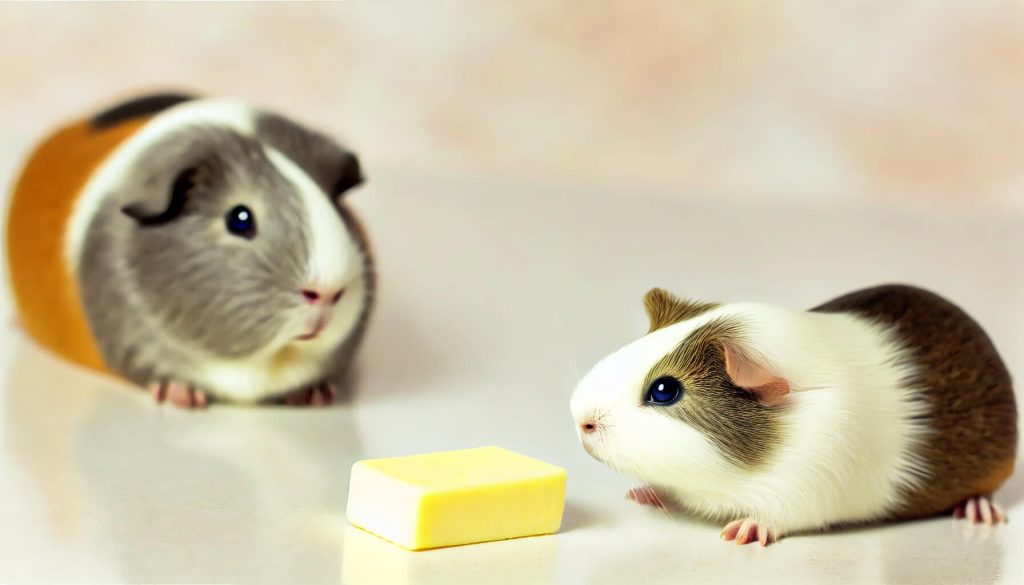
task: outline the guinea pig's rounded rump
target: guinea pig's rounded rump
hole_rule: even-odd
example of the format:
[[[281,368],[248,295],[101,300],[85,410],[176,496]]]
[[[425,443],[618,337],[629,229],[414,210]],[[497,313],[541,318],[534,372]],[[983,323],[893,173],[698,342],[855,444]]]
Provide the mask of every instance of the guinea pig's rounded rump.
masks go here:
[[[918,487],[907,494],[903,504],[894,513],[901,518],[943,513],[968,498],[993,492],[1012,474],[1017,448],[1017,415],[1015,397],[1009,372],[990,339],[978,323],[955,304],[929,291],[902,285],[888,285],[854,292],[817,307],[813,311],[852,313],[893,329],[894,335],[911,351],[918,374],[908,383],[920,392],[929,409],[928,424],[931,430],[919,454],[929,471]]]
[[[87,323],[78,293],[74,271],[65,255],[66,228],[78,197],[94,171],[116,147],[145,124],[148,118],[135,118],[99,130],[87,121],[77,122],[58,130],[33,151],[14,187],[8,212],[7,231],[7,248],[8,272],[20,324],[35,341],[66,359],[83,366],[102,371],[107,370]]]

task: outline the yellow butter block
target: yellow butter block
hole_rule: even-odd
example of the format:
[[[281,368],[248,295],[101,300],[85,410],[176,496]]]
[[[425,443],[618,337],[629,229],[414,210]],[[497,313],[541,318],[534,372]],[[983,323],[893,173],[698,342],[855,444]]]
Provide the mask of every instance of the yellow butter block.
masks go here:
[[[411,551],[553,533],[559,529],[563,513],[566,488],[566,471],[561,468],[499,447],[486,447],[401,457],[359,461],[352,467],[347,512],[349,522]]]

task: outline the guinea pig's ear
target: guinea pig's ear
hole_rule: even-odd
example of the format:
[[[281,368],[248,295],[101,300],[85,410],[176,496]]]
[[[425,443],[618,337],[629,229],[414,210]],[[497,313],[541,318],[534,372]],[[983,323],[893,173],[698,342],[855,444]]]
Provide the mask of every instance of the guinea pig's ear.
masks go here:
[[[716,303],[706,303],[681,299],[661,288],[652,288],[644,297],[644,304],[650,320],[649,332],[695,317],[718,306]]]
[[[122,207],[122,212],[135,220],[142,226],[152,226],[168,223],[180,215],[190,194],[195,188],[198,182],[199,171],[198,167],[191,167],[180,171],[166,191],[158,189],[145,196]]]
[[[762,403],[772,405],[779,403],[790,391],[790,385],[785,379],[774,374],[771,369],[760,360],[753,356],[753,352],[736,342],[727,341],[722,344],[723,348],[726,371],[734,385],[755,394]]]
[[[349,190],[363,183],[365,179],[357,155],[348,152],[341,166],[341,174],[335,183],[331,193],[334,198],[338,199]]]

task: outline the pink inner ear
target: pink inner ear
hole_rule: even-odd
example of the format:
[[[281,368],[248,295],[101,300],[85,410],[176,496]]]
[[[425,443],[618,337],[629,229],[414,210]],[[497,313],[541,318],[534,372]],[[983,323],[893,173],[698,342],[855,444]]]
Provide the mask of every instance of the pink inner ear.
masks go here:
[[[784,379],[774,375],[769,371],[751,360],[731,346],[725,345],[724,350],[726,370],[734,384],[755,394],[762,403],[772,405],[781,401],[790,390],[789,383]]]

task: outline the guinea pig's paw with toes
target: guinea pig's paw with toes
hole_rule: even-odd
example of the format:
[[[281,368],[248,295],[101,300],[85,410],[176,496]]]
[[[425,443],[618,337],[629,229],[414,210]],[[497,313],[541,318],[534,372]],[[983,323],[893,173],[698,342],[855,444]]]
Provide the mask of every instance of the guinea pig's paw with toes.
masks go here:
[[[733,541],[740,545],[757,542],[763,547],[776,541],[778,536],[777,532],[764,524],[749,518],[747,519],[737,520],[733,521],[726,525],[721,534],[722,540]]]
[[[627,497],[631,500],[641,505],[647,505],[654,506],[661,509],[666,509],[666,505],[658,494],[655,489],[649,486],[642,486],[630,489],[627,493]]]
[[[335,386],[327,382],[322,382],[298,391],[283,398],[280,403],[291,406],[327,406],[333,403],[337,395],[337,390]]]
[[[150,384],[149,391],[157,403],[169,402],[179,407],[189,409],[199,409],[206,408],[209,401],[206,392],[186,383],[161,381]]]
[[[982,523],[988,525],[998,524],[1006,522],[1006,516],[1002,509],[997,505],[987,496],[975,496],[966,500],[954,508],[953,515],[954,519],[966,518],[970,523],[977,524]]]

